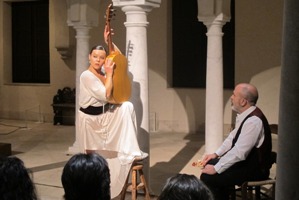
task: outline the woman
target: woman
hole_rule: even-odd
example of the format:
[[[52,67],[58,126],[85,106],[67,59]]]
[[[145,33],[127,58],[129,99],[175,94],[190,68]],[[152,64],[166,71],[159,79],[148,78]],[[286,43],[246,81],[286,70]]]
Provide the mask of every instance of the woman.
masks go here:
[[[132,102],[126,102],[117,105],[108,103],[113,89],[113,83],[112,79],[114,70],[115,63],[110,59],[106,59],[107,53],[104,47],[99,45],[92,48],[89,55],[89,67],[81,74],[80,79],[79,103],[80,109],[78,113],[78,119],[79,141],[82,153],[89,153],[96,152],[104,156],[108,151],[111,156],[111,152],[117,155],[108,160],[106,155],[105,157],[109,165],[111,176],[111,193],[112,199],[121,190],[128,174],[132,163],[136,158],[141,159],[147,158],[148,154],[141,151],[136,137],[137,131],[135,111]],[[104,33],[104,38],[107,44],[107,42],[110,32],[106,25]],[[117,47],[114,44],[114,49],[120,53]]]
[[[137,129],[135,111],[132,102],[125,102],[120,105],[112,104],[108,103],[113,87],[113,82],[112,80],[115,63],[110,59],[106,59],[107,53],[104,47],[99,45],[92,48],[89,55],[89,68],[83,72],[80,77],[80,86],[79,103],[80,107],[79,116],[79,133],[81,137],[81,150],[85,153],[89,153],[100,150],[116,151],[127,158],[133,159],[133,157],[146,157],[147,155],[140,150],[136,136]],[[105,26],[104,36],[106,42],[108,36],[110,33]],[[116,48],[117,51],[120,51]]]

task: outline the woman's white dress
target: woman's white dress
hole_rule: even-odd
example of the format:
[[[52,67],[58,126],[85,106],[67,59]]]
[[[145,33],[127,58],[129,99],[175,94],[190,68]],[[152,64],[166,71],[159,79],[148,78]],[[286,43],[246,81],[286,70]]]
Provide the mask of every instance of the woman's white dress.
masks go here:
[[[113,198],[120,193],[127,177],[132,163],[136,157],[141,157],[145,154],[140,150],[137,138],[137,131],[135,111],[132,102],[125,102],[120,105],[111,105],[108,111],[99,115],[90,115],[78,110],[78,117],[79,143],[81,152],[85,153],[88,150],[94,150],[106,158],[107,162],[108,162],[111,176],[111,198]],[[107,93],[104,85],[99,78],[94,75],[91,71],[87,70],[81,74],[80,79],[79,104],[80,107],[85,108],[89,106],[94,106],[96,107],[104,105],[107,103],[105,95]]]

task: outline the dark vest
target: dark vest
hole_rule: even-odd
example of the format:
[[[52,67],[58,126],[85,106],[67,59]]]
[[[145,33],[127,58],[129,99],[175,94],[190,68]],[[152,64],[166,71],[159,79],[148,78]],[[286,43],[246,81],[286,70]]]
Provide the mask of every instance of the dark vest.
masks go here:
[[[269,171],[272,165],[271,153],[272,149],[272,143],[271,130],[268,122],[266,118],[260,109],[256,107],[256,109],[247,116],[242,122],[238,130],[234,139],[233,140],[232,147],[234,146],[237,141],[240,134],[242,134],[241,132],[244,122],[249,118],[253,116],[257,116],[258,117],[262,120],[263,124],[264,132],[264,140],[262,144],[259,148],[254,147],[249,154],[244,162],[253,169],[258,171],[260,172],[259,177],[262,178],[268,178],[269,174]]]

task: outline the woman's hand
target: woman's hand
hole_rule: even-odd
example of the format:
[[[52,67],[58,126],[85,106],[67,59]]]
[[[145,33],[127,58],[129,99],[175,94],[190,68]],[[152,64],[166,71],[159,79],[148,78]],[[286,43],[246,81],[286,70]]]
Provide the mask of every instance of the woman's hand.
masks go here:
[[[104,32],[104,40],[107,45],[108,43],[109,35],[112,34],[110,35],[114,35],[113,30],[112,28],[110,31],[107,25],[105,25]]]
[[[113,75],[114,68],[115,64],[115,62],[113,62],[113,60],[109,58],[108,57],[105,61],[104,67],[105,69],[106,77],[110,77],[108,76],[112,77]]]

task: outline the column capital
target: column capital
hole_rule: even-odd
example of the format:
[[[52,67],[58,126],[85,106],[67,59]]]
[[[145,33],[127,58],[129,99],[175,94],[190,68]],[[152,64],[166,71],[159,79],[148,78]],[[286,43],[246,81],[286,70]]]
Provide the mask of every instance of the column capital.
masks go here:
[[[77,25],[82,26],[88,26],[97,27],[99,22],[99,14],[98,10],[100,7],[100,0],[66,0],[67,4],[67,13],[68,17],[67,18],[67,22],[68,26],[73,26]]]
[[[121,6],[122,11],[124,11],[126,13],[130,12],[131,13],[135,12],[136,13],[147,13],[151,11],[153,7],[148,6],[144,5],[125,5]]]
[[[208,26],[209,24],[216,23],[221,23],[225,24],[226,22],[230,21],[231,17],[230,10],[231,0],[212,1],[210,0],[197,0],[198,2],[198,20],[202,22],[206,25]]]
[[[225,18],[222,13],[220,14],[219,15],[215,17],[205,18],[202,22],[207,26],[208,32],[208,33],[211,32],[211,27],[213,27],[213,29],[218,29],[222,30],[223,25],[229,21],[229,19]]]
[[[89,35],[90,28],[91,30],[92,28],[91,26],[87,26],[79,24],[74,24],[73,28],[77,31],[77,35]]]
[[[161,1],[162,0],[112,0],[114,6],[120,7],[127,6],[138,6],[150,8],[150,11],[153,7],[154,8],[160,7]]]
[[[73,49],[75,45],[75,41],[73,39],[73,32],[72,32],[70,27],[65,25],[66,20],[67,22],[67,14],[66,12],[67,8],[66,1],[56,0],[52,0],[54,15],[55,25],[55,46],[57,50],[60,54],[62,59],[66,60],[73,56],[72,55],[73,53]]]

